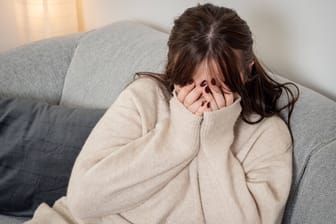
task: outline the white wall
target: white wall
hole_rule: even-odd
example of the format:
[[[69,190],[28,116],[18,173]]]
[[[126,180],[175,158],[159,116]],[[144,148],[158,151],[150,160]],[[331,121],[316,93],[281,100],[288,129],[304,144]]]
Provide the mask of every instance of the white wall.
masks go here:
[[[336,46],[336,27],[334,23],[336,19],[336,0],[299,0],[295,1],[287,0],[278,1],[274,0],[210,0],[212,3],[234,8],[242,18],[247,21],[254,35],[256,55],[274,72],[311,88],[331,98],[336,100],[336,75],[334,70]],[[173,23],[174,18],[181,14],[186,8],[207,1],[187,0],[78,0],[82,2],[84,31],[103,26],[115,21],[124,20],[134,20],[146,23],[164,31],[169,31]],[[17,37],[17,31],[15,27],[15,11],[13,7],[13,0],[0,0],[0,51],[7,50],[20,44]]]
[[[34,41],[50,37],[60,36],[77,32],[80,25],[77,22],[77,6],[76,2],[81,0],[63,1],[55,5],[47,2],[46,7],[51,7],[48,14],[41,14],[40,7],[36,7],[36,4],[31,4],[26,5],[25,1],[5,0],[0,0],[0,51],[5,51],[18,46]],[[41,4],[44,0],[40,0]],[[49,25],[53,23],[53,27]],[[64,20],[67,23],[64,25]],[[40,4],[44,7],[46,5]],[[30,14],[34,12],[33,16]]]
[[[18,35],[16,27],[16,20],[14,11],[15,11],[14,7],[13,0],[0,0],[0,51],[4,51],[17,46],[19,43]]]
[[[336,74],[334,69],[336,48],[336,12],[336,1],[330,0],[284,0],[280,1],[260,0],[247,1],[243,0],[212,0],[208,1],[186,0],[144,0],[140,1],[132,0],[83,0],[84,28],[88,30],[102,26],[118,20],[135,20],[147,23],[161,30],[169,31],[173,23],[173,19],[183,12],[185,8],[201,3],[209,2],[234,8],[242,18],[247,21],[254,35],[256,55],[274,72],[311,88],[331,98],[336,100]]]

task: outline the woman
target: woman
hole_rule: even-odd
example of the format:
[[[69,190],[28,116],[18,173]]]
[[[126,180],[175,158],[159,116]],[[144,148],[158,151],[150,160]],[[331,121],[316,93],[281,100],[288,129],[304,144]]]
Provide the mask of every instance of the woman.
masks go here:
[[[135,80],[127,86],[97,124],[86,141],[73,167],[66,196],[56,201],[52,209],[43,203],[36,211],[32,220],[26,223],[193,223],[259,223],[268,224],[281,222],[291,183],[292,173],[292,153],[293,145],[289,126],[278,114],[284,108],[289,108],[288,121],[294,104],[297,99],[286,85],[291,83],[280,84],[269,77],[253,53],[251,33],[246,23],[232,9],[206,4],[187,9],[175,22],[168,42],[169,52],[165,74],[138,73]],[[285,107],[277,108],[277,102],[283,90],[293,97]]]

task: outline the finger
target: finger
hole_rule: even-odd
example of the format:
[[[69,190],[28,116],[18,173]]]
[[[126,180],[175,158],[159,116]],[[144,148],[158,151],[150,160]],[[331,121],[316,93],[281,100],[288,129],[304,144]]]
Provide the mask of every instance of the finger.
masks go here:
[[[195,83],[194,82],[181,88],[179,92],[178,93],[178,98],[180,102],[184,102],[185,98],[191,90],[195,87]]]
[[[185,106],[188,107],[198,100],[202,97],[203,91],[201,87],[197,87],[193,89],[192,89],[185,98],[183,103],[184,103]]]
[[[207,106],[204,111],[205,112],[210,112],[214,110],[210,109],[212,108]],[[204,114],[204,113],[203,112],[203,114]]]
[[[209,112],[213,111],[211,107],[210,105],[209,107],[209,104],[210,102],[205,103],[208,105],[205,107],[205,109],[203,113],[204,115],[204,112]]]
[[[223,92],[226,104],[226,106],[227,106],[231,105],[234,101],[234,99],[235,97],[233,92],[224,84],[223,84],[221,88]]]
[[[231,90],[227,85],[226,83],[225,85],[225,83],[221,81],[219,84],[220,84],[221,89],[225,91],[226,94],[229,93],[233,92]]]
[[[201,105],[197,110],[195,113],[195,114],[199,116],[203,116],[205,110],[207,110],[207,101],[206,100],[202,100],[202,104]]]
[[[203,95],[205,99],[209,102],[209,107],[210,105],[211,110],[217,110],[218,108],[217,104],[214,98],[211,93],[211,91],[209,87],[208,87],[207,87],[203,89]],[[208,90],[206,89],[208,88]]]
[[[218,108],[221,108],[225,106],[225,100],[224,95],[221,89],[216,85],[218,85],[215,80],[216,79],[212,79],[211,81],[211,85],[209,85],[211,91],[214,99],[216,103]]]
[[[234,100],[234,94],[225,94],[226,104],[226,106],[228,106],[232,104],[233,104]]]
[[[198,109],[204,105],[206,101],[205,100],[202,96],[200,99],[194,102],[189,106],[187,107],[189,111],[193,112],[191,113],[196,113]]]

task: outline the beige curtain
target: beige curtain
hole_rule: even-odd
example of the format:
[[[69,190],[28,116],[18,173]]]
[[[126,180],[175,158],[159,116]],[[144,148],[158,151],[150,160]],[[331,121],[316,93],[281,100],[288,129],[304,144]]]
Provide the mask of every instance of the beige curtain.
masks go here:
[[[78,10],[81,6],[79,0],[15,0],[15,9],[17,28],[20,42],[25,43],[55,36],[59,36],[69,34],[81,31],[80,14]]]

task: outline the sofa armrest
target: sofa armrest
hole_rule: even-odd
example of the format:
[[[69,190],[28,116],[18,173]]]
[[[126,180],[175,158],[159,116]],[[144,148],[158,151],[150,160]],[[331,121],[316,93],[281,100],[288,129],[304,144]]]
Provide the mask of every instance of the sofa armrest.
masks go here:
[[[283,218],[282,223],[287,224],[305,223],[305,224],[328,223],[336,223],[336,211],[333,205],[336,199],[336,194],[334,194],[334,189],[336,185],[336,174],[335,170],[336,158],[336,135],[335,131],[336,127],[336,102],[306,87],[296,83],[300,90],[300,97],[294,107],[291,120],[291,128],[294,140],[293,163],[293,174],[291,191],[288,199]],[[290,80],[274,75],[272,77],[283,83]],[[286,101],[287,96],[284,93],[280,100],[282,106]],[[282,117],[286,120],[287,109],[281,113]]]
[[[284,223],[305,223],[309,224],[328,223],[336,223],[336,211],[335,207],[336,196],[335,192],[336,180],[336,139],[328,143],[324,143],[311,154],[309,158],[302,177],[300,181],[300,186],[293,194],[292,200],[288,202],[288,212],[286,217],[285,215]]]
[[[18,96],[42,100],[54,104],[58,104],[61,97],[63,86],[65,76],[74,52],[82,33],[78,33],[61,37],[56,37],[38,41],[28,44],[0,53],[0,96]]]

